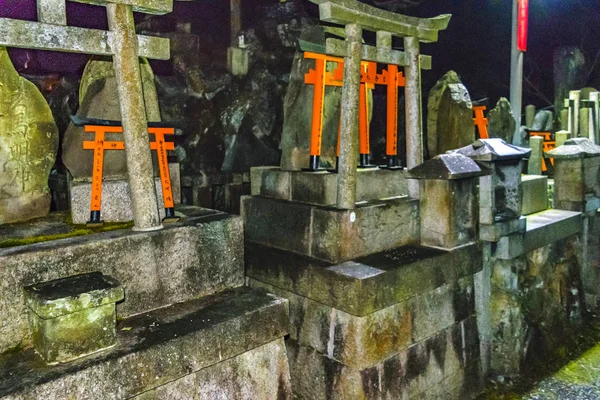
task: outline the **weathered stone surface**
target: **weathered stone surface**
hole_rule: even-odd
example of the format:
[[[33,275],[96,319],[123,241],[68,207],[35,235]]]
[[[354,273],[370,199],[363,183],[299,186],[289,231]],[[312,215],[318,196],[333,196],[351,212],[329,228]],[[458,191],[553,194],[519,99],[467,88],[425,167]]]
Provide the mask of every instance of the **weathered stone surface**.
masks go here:
[[[522,180],[522,215],[528,215],[548,209],[548,176],[523,175]]]
[[[117,306],[118,317],[123,318],[169,304],[207,295],[243,284],[243,236],[242,219],[215,212],[208,212],[165,227],[164,231],[143,233],[136,233],[126,230],[108,232],[0,250],[0,290],[3,294],[0,301],[0,352],[19,346],[31,345],[22,287],[39,282],[95,271],[99,271],[118,279],[122,284],[128,299]]]
[[[251,169],[252,177],[252,195],[257,195],[317,205],[332,205],[336,204],[337,188],[337,174],[325,171],[319,172],[286,171],[276,167],[256,167]],[[408,192],[405,170],[359,169],[357,173],[357,202],[389,198],[393,197],[406,196]]]
[[[510,102],[502,96],[498,101],[495,108],[489,111],[488,118],[489,123],[488,126],[489,136],[492,138],[500,138],[507,142],[512,142],[512,139],[515,132],[516,124],[513,114]]]
[[[266,283],[356,316],[364,316],[445,285],[451,285],[462,278],[470,276],[479,271],[481,267],[481,253],[477,245],[466,246],[450,252],[424,247],[405,247],[335,265],[314,259],[256,245],[247,245],[247,275],[254,280]]]
[[[121,120],[120,105],[113,65],[111,60],[101,59],[93,59],[86,65],[81,82],[79,94],[80,106],[76,115],[82,117],[119,121]],[[94,135],[84,131],[84,127],[79,127],[70,123],[65,135],[62,147],[63,162],[75,180],[91,178],[93,166],[93,151],[83,149],[82,142],[92,140]],[[146,106],[146,114],[148,121],[160,121],[160,113],[154,81],[154,75],[148,62],[143,59],[140,63],[144,98]],[[125,151],[104,151],[104,176],[108,178],[127,178],[127,170]],[[106,134],[106,140],[123,141],[123,134]]]
[[[259,393],[277,393],[283,398],[289,398],[289,383],[281,339],[287,332],[287,301],[262,292],[245,288],[238,288],[216,295],[173,305],[119,321],[117,345],[111,350],[58,366],[46,366],[32,349],[0,355],[0,396],[6,399],[62,398],[101,399],[129,398],[155,388],[162,392],[161,386],[190,374],[199,374],[195,379],[202,390],[214,388],[206,379],[216,371],[202,371],[213,365],[217,370],[237,365],[243,371],[253,367],[258,368],[246,383],[255,385],[257,398],[262,398]],[[235,382],[241,383],[241,378],[232,372],[222,392],[227,394]],[[229,364],[217,364],[230,358]]]
[[[441,180],[453,180],[462,179],[480,176],[489,173],[486,169],[482,169],[479,165],[469,158],[460,154],[441,154],[414,168],[409,171],[409,176],[414,179]]]
[[[548,110],[539,110],[536,114],[531,130],[536,131],[549,131],[553,130],[553,119],[554,117],[552,112]]]
[[[525,233],[526,227],[526,217],[520,217],[522,218],[496,222],[492,224],[487,224],[479,223],[479,234],[480,240],[491,242],[498,242],[501,237],[517,232]]]
[[[416,244],[418,240],[418,201],[404,197],[395,199],[375,201],[359,204],[355,210],[341,210],[333,207],[313,206],[306,204],[256,196],[242,198],[241,214],[244,218],[246,229],[246,240],[333,262],[348,260],[410,244]]]
[[[101,219],[105,222],[125,222],[133,220],[131,197],[128,180],[104,180],[103,183]],[[88,182],[71,182],[70,187],[70,198],[72,222],[75,224],[85,224],[90,219],[90,204],[92,184]],[[175,204],[181,204],[181,194],[178,176],[178,168],[170,168],[173,198]],[[155,190],[158,202],[158,210],[161,218],[164,218],[165,214],[161,179],[155,178]]]
[[[34,84],[19,76],[13,65],[5,48],[0,47],[0,134],[0,163],[1,167],[0,182],[0,224],[26,220],[47,215],[50,210],[50,195],[48,187],[48,176],[55,161],[59,138],[56,125],[49,107],[42,95]]]
[[[529,143],[531,150],[528,162],[527,169],[527,174],[532,175],[542,175],[542,166],[544,155],[543,147],[544,147],[543,141],[544,141],[543,137],[536,136],[530,138]]]
[[[553,62],[554,72],[554,104],[556,113],[564,108],[564,99],[569,98],[569,91],[583,87],[585,85],[587,77],[587,71],[585,67],[586,61],[583,52],[578,48],[574,46],[563,46],[554,50],[554,58]]]
[[[427,146],[430,158],[449,150],[456,149],[473,142],[475,138],[475,129],[473,123],[473,115],[471,99],[467,89],[454,71],[448,71],[436,84],[429,93],[428,106],[427,135]]]

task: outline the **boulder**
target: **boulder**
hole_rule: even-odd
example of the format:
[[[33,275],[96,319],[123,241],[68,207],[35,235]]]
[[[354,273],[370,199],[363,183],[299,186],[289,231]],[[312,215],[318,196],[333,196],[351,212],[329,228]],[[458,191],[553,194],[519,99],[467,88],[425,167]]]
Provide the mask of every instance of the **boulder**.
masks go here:
[[[553,113],[548,110],[541,110],[536,113],[533,124],[531,129],[535,131],[553,131]]]
[[[48,186],[48,176],[55,161],[59,138],[57,128],[49,106],[41,93],[34,84],[19,76],[13,65],[5,48],[0,48],[0,224],[26,220],[47,215],[50,210],[51,197]]]
[[[473,121],[473,113],[471,99],[468,91],[454,71],[449,71],[439,80],[429,93],[427,127],[427,146],[430,158],[450,150],[466,146],[475,140],[475,129]]]
[[[488,116],[488,129],[490,138],[499,138],[508,143],[512,143],[512,139],[515,132],[516,124],[513,114],[510,102],[502,96],[497,103],[495,108],[489,111]]]

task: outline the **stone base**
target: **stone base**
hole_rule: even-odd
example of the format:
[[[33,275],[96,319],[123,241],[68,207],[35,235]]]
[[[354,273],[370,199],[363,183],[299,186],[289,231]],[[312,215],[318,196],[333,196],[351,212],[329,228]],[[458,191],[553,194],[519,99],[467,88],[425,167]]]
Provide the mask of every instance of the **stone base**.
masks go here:
[[[522,202],[521,200],[522,207],[521,211],[522,215],[527,215],[543,211],[548,209],[548,177],[539,175],[523,175],[522,178]]]
[[[133,220],[133,216],[129,184],[127,180],[104,180],[102,190],[102,202],[101,219],[105,222],[127,222]],[[89,221],[90,217],[91,182],[73,182],[70,183],[70,196],[72,220],[73,224],[84,224]],[[175,205],[181,203],[181,191],[179,167],[178,164],[169,164],[171,179],[172,192]],[[156,177],[155,182],[155,188],[159,213],[161,219],[165,217],[165,214],[162,191],[162,185],[160,179]]]
[[[445,390],[449,399],[469,399],[481,392],[483,385],[479,359],[479,342],[475,311],[473,276],[482,265],[478,246],[471,245],[451,252],[420,248],[402,248],[354,261],[333,265],[289,253],[257,246],[248,246],[247,266],[250,286],[265,289],[290,301],[290,334],[288,346],[294,396],[304,399],[405,399],[437,398]]]
[[[248,73],[249,65],[249,53],[248,49],[244,48],[234,47],[229,47],[227,53],[227,66],[229,71],[235,76],[244,76]]]
[[[291,399],[289,372],[283,339],[287,331],[287,301],[262,292],[246,288],[238,288],[215,295],[170,306],[119,321],[117,344],[113,349],[62,365],[45,366],[32,349],[0,355],[0,399],[42,398],[55,399],[67,398],[88,399],[158,399],[193,398],[212,399],[216,398]]]
[[[30,195],[20,197],[4,198],[0,199],[0,224],[12,223],[21,221],[25,221],[46,216],[50,212],[51,198],[50,193],[38,193],[40,194]]]
[[[243,219],[210,210],[195,208],[196,212],[190,209],[184,210],[188,217],[175,224],[168,224],[162,231],[148,232],[134,232],[130,230],[119,230],[4,249],[0,249],[0,344],[0,353],[16,347],[25,347],[32,344],[28,327],[27,310],[23,297],[23,287],[40,282],[96,271],[109,275],[121,282],[126,295],[126,301],[117,305],[117,318],[124,318],[170,304],[185,301],[243,285],[244,279]]]
[[[337,194],[337,174],[325,171],[313,172],[283,170],[278,167],[253,167],[251,173],[252,195],[260,196],[324,206],[335,205]],[[395,170],[375,169],[357,169],[357,202],[363,202],[408,195],[407,180],[403,169]]]
[[[495,222],[492,224],[479,224],[479,238],[484,241],[491,242],[498,242],[503,237],[515,233],[522,233],[526,232],[527,222],[526,216],[520,218],[507,221]]]
[[[242,206],[241,213],[244,218],[246,240],[284,250],[332,262],[344,261],[419,242],[418,200],[405,197],[395,199],[376,201],[360,204],[353,210],[342,210],[331,207],[318,206],[257,196],[242,197]]]

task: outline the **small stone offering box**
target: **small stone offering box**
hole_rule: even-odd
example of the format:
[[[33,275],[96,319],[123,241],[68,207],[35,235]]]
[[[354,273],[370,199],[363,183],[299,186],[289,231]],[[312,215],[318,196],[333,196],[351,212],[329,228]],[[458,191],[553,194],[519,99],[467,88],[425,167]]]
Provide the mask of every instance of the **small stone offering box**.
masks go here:
[[[115,303],[124,299],[124,291],[118,281],[99,272],[94,272],[32,285],[25,288],[26,303],[30,311],[30,327],[32,332],[34,348],[48,364],[67,362],[112,346],[116,343],[116,314]]]

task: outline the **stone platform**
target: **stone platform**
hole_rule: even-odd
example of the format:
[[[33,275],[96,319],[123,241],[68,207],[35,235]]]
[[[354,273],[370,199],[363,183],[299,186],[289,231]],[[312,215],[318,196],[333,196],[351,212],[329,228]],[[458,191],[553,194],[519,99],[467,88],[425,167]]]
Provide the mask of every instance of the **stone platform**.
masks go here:
[[[32,349],[0,355],[0,398],[5,399],[124,399],[224,398],[291,399],[288,368],[283,337],[287,332],[287,301],[250,288],[236,288],[222,293],[148,312],[119,321],[117,343],[112,349],[68,363],[51,366],[46,365]]]
[[[253,244],[247,244],[246,253],[248,279],[251,287],[263,288],[290,301],[290,336],[287,342],[294,396],[304,399],[440,399],[469,399],[481,392],[483,385],[479,354],[479,343],[475,307],[474,275],[482,268],[481,249],[473,244],[449,251],[420,247],[404,247],[338,264]]]
[[[291,201],[326,206],[335,205],[337,192],[337,174],[325,170],[316,172],[282,170],[278,167],[253,167],[251,171],[251,195],[256,196],[262,196]],[[357,171],[357,203],[402,196],[406,196],[408,192],[406,174],[404,169],[390,170],[375,168],[359,169]]]
[[[246,240],[276,248],[332,262],[345,261],[406,245],[419,243],[419,200],[403,197],[359,203],[355,210],[343,210],[328,206],[319,206],[293,201],[289,201],[260,196],[247,196],[242,198],[241,214],[244,218],[246,233]]]

